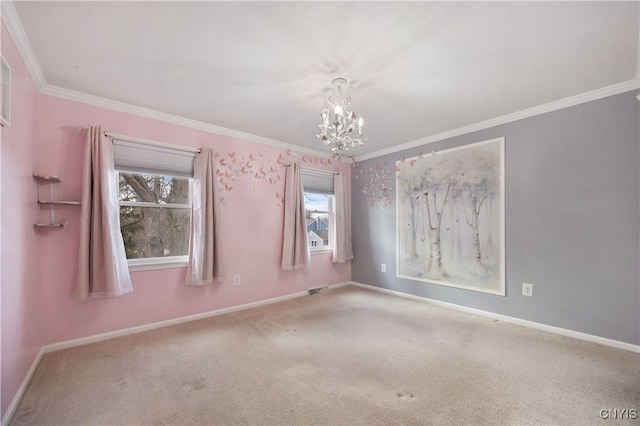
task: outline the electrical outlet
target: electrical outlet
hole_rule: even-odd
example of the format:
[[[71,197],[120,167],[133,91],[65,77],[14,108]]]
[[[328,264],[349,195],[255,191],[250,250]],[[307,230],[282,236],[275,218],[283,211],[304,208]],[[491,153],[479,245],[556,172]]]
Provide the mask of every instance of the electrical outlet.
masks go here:
[[[240,274],[236,274],[235,276],[234,274],[234,281],[233,279],[234,285],[240,285]]]
[[[382,273],[386,273],[386,264],[381,264],[381,271]]]
[[[522,294],[525,296],[532,297],[533,295],[533,284],[527,283],[522,283]]]

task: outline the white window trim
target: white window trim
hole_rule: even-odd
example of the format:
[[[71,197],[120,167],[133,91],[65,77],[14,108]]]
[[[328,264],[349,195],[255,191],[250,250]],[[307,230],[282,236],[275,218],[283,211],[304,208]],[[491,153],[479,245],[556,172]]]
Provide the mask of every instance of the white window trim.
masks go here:
[[[314,249],[310,247],[310,253],[311,255],[320,254],[331,253],[333,252],[333,248],[331,247],[324,247],[316,248]]]
[[[127,261],[130,272],[164,269],[182,268],[187,267],[188,261],[188,256],[173,256],[149,258],[128,259]]]

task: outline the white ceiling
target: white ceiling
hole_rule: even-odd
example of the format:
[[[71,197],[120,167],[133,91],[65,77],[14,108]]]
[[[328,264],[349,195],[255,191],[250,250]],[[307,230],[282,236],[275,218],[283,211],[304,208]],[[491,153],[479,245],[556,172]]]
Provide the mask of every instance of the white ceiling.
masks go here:
[[[324,149],[315,137],[321,108],[333,77],[342,76],[351,82],[352,107],[364,117],[368,144],[348,153],[362,156],[550,102],[637,79],[639,19],[638,2],[349,2],[13,2],[47,84],[309,148]]]

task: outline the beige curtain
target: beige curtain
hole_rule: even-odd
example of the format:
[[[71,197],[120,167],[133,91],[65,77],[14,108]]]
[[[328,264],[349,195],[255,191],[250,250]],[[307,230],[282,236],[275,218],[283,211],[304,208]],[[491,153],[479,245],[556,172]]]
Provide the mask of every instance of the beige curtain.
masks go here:
[[[120,229],[118,175],[114,168],[113,147],[111,138],[106,136],[103,129],[99,127],[88,127],[84,161],[81,204],[79,257],[75,295],[81,299],[118,296],[132,291],[124,245]]]
[[[310,264],[310,254],[307,239],[304,200],[304,190],[300,166],[298,162],[294,162],[286,169],[285,185],[283,247],[282,252],[282,270],[291,270],[303,268]]]
[[[334,178],[335,217],[335,234],[332,258],[334,263],[344,263],[349,260],[353,259],[352,243],[351,238],[351,202],[343,173],[338,173]]]
[[[220,232],[220,213],[214,171],[214,152],[209,148],[202,148],[200,153],[196,154],[194,160],[194,179],[189,256],[185,283],[191,285],[205,285],[224,280],[223,275]]]

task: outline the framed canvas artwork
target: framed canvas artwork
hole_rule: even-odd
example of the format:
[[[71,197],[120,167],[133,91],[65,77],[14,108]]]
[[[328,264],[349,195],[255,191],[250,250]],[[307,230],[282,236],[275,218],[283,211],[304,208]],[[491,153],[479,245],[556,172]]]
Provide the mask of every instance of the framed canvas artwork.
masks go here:
[[[397,277],[501,295],[505,295],[504,178],[504,137],[400,160],[396,164],[397,244]]]

